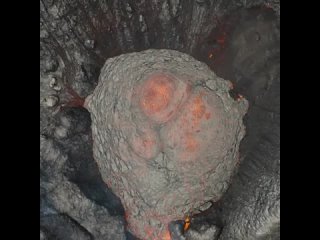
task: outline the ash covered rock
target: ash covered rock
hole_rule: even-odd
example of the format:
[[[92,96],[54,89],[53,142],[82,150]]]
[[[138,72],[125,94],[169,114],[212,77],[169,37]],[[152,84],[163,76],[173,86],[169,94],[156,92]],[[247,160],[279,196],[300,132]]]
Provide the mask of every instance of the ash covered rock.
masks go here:
[[[40,231],[40,240],[53,239],[60,239],[81,240],[90,240],[92,239],[89,233],[84,230],[83,228],[70,218],[66,215],[60,214],[50,214],[52,215],[42,216],[40,220],[42,231]],[[65,237],[68,236],[68,238]]]
[[[100,177],[93,160],[87,132],[89,120],[87,111],[71,109],[68,111],[63,111],[56,115],[55,129],[59,129],[63,127],[68,132],[64,138],[50,136],[50,131],[46,134],[41,135],[40,142],[40,199],[41,203],[40,210],[40,221],[42,230],[40,234],[43,239],[104,239],[108,240],[119,239],[125,239],[124,219],[120,214],[116,215],[109,211],[109,207],[116,209],[117,203],[112,206],[105,204],[114,199],[111,195],[103,194],[104,203],[94,192],[98,190],[107,192],[108,191],[106,186],[98,181]],[[90,189],[86,189],[85,185],[90,185]]]
[[[196,225],[186,233],[186,239],[201,240],[214,240],[218,239],[219,233],[220,233],[220,229],[217,227],[218,226],[201,223],[201,224]]]
[[[140,239],[165,239],[168,235],[167,223],[177,219],[182,219],[210,200],[218,201],[226,189],[239,161],[238,151],[240,142],[244,135],[243,117],[246,112],[248,105],[244,98],[235,100],[229,96],[230,82],[217,77],[207,66],[188,55],[172,50],[147,50],[142,52],[126,54],[107,60],[101,72],[98,85],[92,94],[86,98],[85,106],[91,114],[92,121],[93,153],[103,180],[121,198],[130,230]]]

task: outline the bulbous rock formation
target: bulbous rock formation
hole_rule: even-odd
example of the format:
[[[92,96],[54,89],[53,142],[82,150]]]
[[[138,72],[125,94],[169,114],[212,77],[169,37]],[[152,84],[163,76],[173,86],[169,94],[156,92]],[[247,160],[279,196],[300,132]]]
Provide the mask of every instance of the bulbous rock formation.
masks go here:
[[[93,151],[103,179],[112,190],[120,197],[125,209],[128,228],[133,234],[142,239],[170,239],[167,228],[168,223],[177,219],[183,219],[208,201],[217,201],[226,190],[239,160],[238,148],[245,132],[242,119],[247,110],[248,104],[244,97],[234,101],[229,94],[231,83],[216,76],[207,66],[188,55],[172,50],[147,50],[142,52],[125,54],[107,60],[101,71],[98,85],[92,94],[87,97],[85,106],[91,114],[92,120]]]

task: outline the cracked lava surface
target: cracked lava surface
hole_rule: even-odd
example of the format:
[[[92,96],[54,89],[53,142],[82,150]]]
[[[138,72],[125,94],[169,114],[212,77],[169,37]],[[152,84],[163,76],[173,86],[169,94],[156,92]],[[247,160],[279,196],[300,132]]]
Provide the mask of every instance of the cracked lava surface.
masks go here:
[[[125,209],[128,228],[133,234],[142,239],[169,240],[170,235],[167,229],[168,222],[178,219],[183,219],[208,201],[217,201],[225,191],[239,160],[238,151],[239,144],[244,135],[244,129],[242,118],[248,107],[247,100],[236,101],[229,96],[230,82],[217,77],[206,65],[185,54],[170,50],[149,50],[138,53],[125,54],[108,60],[102,70],[98,85],[93,93],[86,99],[85,106],[91,114],[94,146],[93,152],[103,178],[106,183],[120,198]]]

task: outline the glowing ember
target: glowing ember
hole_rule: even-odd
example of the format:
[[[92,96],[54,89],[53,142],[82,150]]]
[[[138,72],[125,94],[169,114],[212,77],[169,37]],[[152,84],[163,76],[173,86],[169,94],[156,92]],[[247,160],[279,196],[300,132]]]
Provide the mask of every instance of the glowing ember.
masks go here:
[[[188,216],[185,220],[184,227],[184,231],[188,230],[190,226],[190,217]]]
[[[172,89],[173,87],[170,79],[165,77],[166,76],[157,76],[152,78],[147,82],[142,94],[141,103],[143,109],[146,113],[147,114],[153,114],[165,109],[168,105],[172,97]]]
[[[174,77],[167,74],[155,74],[150,76],[137,89],[134,98],[141,96],[139,99],[139,106],[143,113],[150,119],[157,123],[164,123],[168,121],[177,113],[178,109],[186,100],[189,94],[190,86],[185,82],[176,80]]]

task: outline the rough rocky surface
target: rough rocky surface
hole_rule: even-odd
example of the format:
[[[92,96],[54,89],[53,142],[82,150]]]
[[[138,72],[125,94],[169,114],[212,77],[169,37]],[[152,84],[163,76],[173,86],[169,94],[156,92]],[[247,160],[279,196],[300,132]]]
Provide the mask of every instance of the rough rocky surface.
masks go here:
[[[204,64],[185,54],[171,50],[148,50],[137,53],[124,54],[117,57],[108,59],[101,71],[99,82],[93,93],[86,98],[85,107],[91,114],[92,123],[93,153],[103,179],[113,191],[120,197],[125,209],[129,230],[142,239],[164,239],[168,225],[171,221],[184,218],[209,201],[217,202],[229,185],[231,177],[239,163],[239,144],[244,135],[243,117],[248,107],[247,101],[243,98],[235,100],[229,95],[231,83],[218,77]]]
[[[222,219],[223,229],[219,239],[280,239],[279,231],[280,227],[280,44],[280,31],[279,23],[273,16],[271,12],[262,13],[256,10],[249,13],[244,11],[239,12],[238,28],[230,37],[231,44],[225,50],[224,66],[234,66],[230,69],[220,69],[219,75],[229,79],[234,79],[236,90],[241,92],[249,100],[250,106],[246,119],[246,126],[247,136],[241,145],[241,152],[244,159],[230,189],[221,201]]]
[[[136,239],[131,235],[124,232],[125,226],[124,212],[120,202],[103,182],[97,167],[92,157],[91,120],[88,112],[82,109],[69,107],[81,106],[83,99],[74,97],[69,91],[70,87],[83,98],[92,93],[97,83],[100,70],[107,59],[120,54],[152,48],[162,48],[175,49],[188,54],[208,64],[218,76],[231,81],[234,85],[234,94],[241,93],[249,102],[249,107],[245,122],[247,135],[240,147],[242,161],[239,171],[223,199],[202,215],[195,216],[194,220],[204,221],[221,229],[221,239],[279,239],[279,143],[280,104],[279,29],[280,1],[268,0],[226,0],[184,1],[179,0],[157,1],[137,1],[123,0],[106,1],[94,0],[85,1],[69,0],[63,1],[41,0],[40,5],[40,128],[41,139],[46,139],[40,150],[41,156],[40,174],[41,204],[40,212],[41,220],[40,239],[71,239],[70,228],[78,238],[105,239],[89,226],[82,226],[82,221],[75,212],[82,212],[82,219],[88,216],[103,229],[107,218],[115,223],[112,228],[119,233],[113,239]],[[61,181],[83,194],[77,206],[67,205],[70,209],[60,209],[49,202],[51,198],[56,198],[52,193],[67,195],[69,190],[56,192],[50,191],[60,185]],[[108,217],[102,218],[88,207],[87,200],[98,208],[103,208],[109,213]],[[53,217],[51,225],[41,216],[49,214]],[[184,234],[179,226],[180,232],[175,239],[182,239]],[[69,118],[70,124],[65,121],[64,117]],[[67,229],[61,231],[62,225]],[[202,232],[203,238],[207,234]],[[123,220],[121,225],[119,218]],[[194,240],[202,238],[198,236]]]
[[[64,239],[91,239],[92,237],[100,239],[125,239],[124,234],[124,229],[123,218],[118,216],[111,216],[107,208],[98,204],[94,200],[88,198],[79,186],[83,185],[80,183],[76,184],[70,181],[72,177],[68,171],[73,171],[67,165],[67,159],[75,157],[71,152],[67,153],[60,144],[49,138],[42,136],[40,140],[40,165],[41,173],[40,196],[41,204],[40,209],[41,223],[41,227],[51,235]],[[90,176],[87,176],[86,183],[91,184]],[[74,144],[74,149],[76,146],[81,140],[76,140]],[[81,161],[81,158],[77,157],[77,161]],[[97,183],[91,186],[96,187]],[[88,169],[88,174],[90,174],[90,169]],[[109,196],[105,196],[106,201]],[[78,182],[81,178],[77,177]]]

